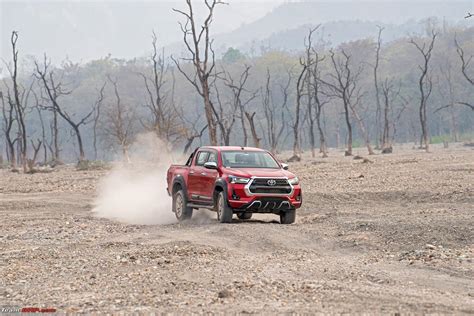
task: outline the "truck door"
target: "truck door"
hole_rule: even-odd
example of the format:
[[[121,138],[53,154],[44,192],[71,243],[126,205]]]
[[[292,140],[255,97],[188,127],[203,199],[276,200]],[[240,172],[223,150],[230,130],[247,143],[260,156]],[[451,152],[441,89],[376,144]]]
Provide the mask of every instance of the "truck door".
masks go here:
[[[194,201],[199,201],[202,194],[202,189],[205,185],[202,181],[202,175],[201,173],[205,172],[204,164],[207,160],[209,155],[209,151],[199,151],[196,156],[193,163],[190,168],[188,176],[188,198]]]
[[[201,179],[202,183],[205,184],[202,188],[202,198],[209,202],[212,201],[213,197],[215,183],[216,179],[218,176],[218,172],[217,170],[209,169],[204,168],[204,170],[200,172],[202,177]],[[210,151],[209,154],[208,158],[206,162],[214,162],[218,164],[218,159],[217,152],[215,151]]]

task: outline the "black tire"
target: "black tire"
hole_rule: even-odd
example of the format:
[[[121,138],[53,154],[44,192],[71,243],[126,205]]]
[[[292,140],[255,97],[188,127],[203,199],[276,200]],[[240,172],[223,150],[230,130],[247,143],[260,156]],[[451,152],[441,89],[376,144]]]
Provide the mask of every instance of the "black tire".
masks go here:
[[[218,220],[222,223],[228,223],[232,222],[233,213],[232,209],[228,206],[227,201],[227,200],[223,191],[220,191],[217,197],[216,204],[216,208],[217,216]]]
[[[185,206],[187,205],[187,199],[183,191],[184,190],[178,190],[173,196],[173,198],[172,209],[175,214],[175,215],[179,222],[187,220],[191,218],[193,213],[193,209],[189,207]]]
[[[285,211],[280,214],[280,223],[283,224],[291,224],[295,222],[296,216],[296,211],[294,208],[293,210],[289,210]]]
[[[239,219],[244,220],[248,220],[252,218],[252,213],[248,212],[241,212],[243,213],[238,213],[237,215]]]

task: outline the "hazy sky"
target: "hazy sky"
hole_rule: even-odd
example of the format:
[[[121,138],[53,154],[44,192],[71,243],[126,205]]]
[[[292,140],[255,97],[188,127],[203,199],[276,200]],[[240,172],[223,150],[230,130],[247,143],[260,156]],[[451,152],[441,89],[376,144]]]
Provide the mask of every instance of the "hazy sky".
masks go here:
[[[133,49],[118,42],[131,41],[131,45],[149,45],[151,30],[155,29],[162,46],[180,40],[179,26],[177,22],[180,16],[172,11],[173,7],[184,8],[184,0],[162,1],[143,0],[139,1],[115,1],[111,0],[93,1],[46,1],[40,0],[18,1],[10,1],[0,0],[0,55],[9,54],[8,40],[12,29],[20,31],[22,46],[27,54],[41,55],[45,50],[54,57],[69,55],[73,59],[83,58],[87,59],[99,57],[109,53],[125,57],[131,57],[131,53],[135,55],[143,54],[143,49]],[[214,25],[215,34],[229,31],[261,17],[284,1],[277,1],[258,0],[248,1],[230,0],[228,5],[222,5],[217,9]],[[86,51],[81,47],[83,55],[79,56],[71,49],[85,39],[89,42],[93,38],[94,45]],[[198,1],[195,0],[198,14],[203,11]],[[62,48],[59,42],[63,42],[67,47]]]
[[[180,41],[182,36],[177,22],[180,17],[172,8],[184,8],[185,0],[142,0],[138,1],[116,0],[84,1],[76,0],[67,1],[19,0],[0,0],[0,57],[9,60],[11,55],[9,41],[11,30],[18,30],[20,35],[19,44],[22,56],[29,55],[40,56],[46,52],[56,62],[67,57],[75,61],[84,61],[105,56],[109,54],[121,58],[131,58],[135,56],[143,56],[150,48],[150,37],[152,29],[157,33],[161,47]],[[286,0],[228,0],[229,5],[221,5],[217,10],[214,23],[213,34],[225,33],[263,17],[278,6],[286,2],[302,2]],[[327,6],[342,2],[361,3],[357,12],[338,10],[333,16],[323,15],[319,19],[331,20],[350,19],[372,19],[375,13],[370,16],[370,3],[376,3],[380,11],[380,2],[394,4],[390,0],[371,2],[342,0],[336,1],[320,0],[312,2],[320,2]],[[472,8],[474,1],[463,1],[461,9],[458,2],[445,0],[437,2],[449,8],[448,4],[458,8],[457,16]],[[385,18],[397,22],[403,22],[412,12],[403,11],[393,14],[389,13]],[[417,0],[408,2],[402,0],[406,5],[415,2],[425,4],[428,12],[431,6],[430,1]],[[194,0],[198,14],[203,12],[202,0]],[[277,31],[279,26],[278,21],[273,28]],[[417,13],[411,17],[418,18]],[[445,16],[442,11],[439,16]]]

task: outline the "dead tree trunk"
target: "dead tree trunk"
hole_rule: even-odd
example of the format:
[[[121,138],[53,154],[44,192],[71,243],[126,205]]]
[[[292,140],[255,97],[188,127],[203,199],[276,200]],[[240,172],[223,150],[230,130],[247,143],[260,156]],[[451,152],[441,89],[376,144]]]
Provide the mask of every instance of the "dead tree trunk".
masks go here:
[[[392,150],[390,134],[389,114],[390,106],[390,93],[392,86],[390,82],[386,79],[384,83],[382,85],[382,90],[384,98],[384,109],[383,114],[384,122],[383,126],[382,143],[382,153],[385,153],[389,151],[391,152]]]
[[[296,99],[295,114],[295,118],[293,126],[292,125],[294,138],[293,147],[293,156],[289,159],[293,160],[297,160],[297,161],[301,160],[301,152],[299,132],[300,113],[301,105],[301,100],[303,95],[304,83],[304,78],[309,65],[306,61],[300,60],[300,62],[302,69],[298,78],[296,88]]]
[[[414,39],[409,40],[421,54],[423,58],[423,64],[418,66],[421,72],[418,82],[418,86],[420,93],[419,118],[420,120],[421,130],[420,147],[421,149],[424,142],[426,152],[429,152],[429,141],[427,110],[427,103],[432,91],[432,82],[431,78],[429,74],[429,64],[432,54],[432,52],[437,34],[432,30],[431,40],[427,48],[425,42],[421,45],[417,43]]]
[[[254,112],[250,114],[249,112],[245,112],[245,114],[249,122],[250,128],[251,128],[251,132],[254,144],[255,147],[260,148],[260,140],[261,140],[258,136],[255,125],[254,118],[256,114],[256,112]]]
[[[179,70],[184,76],[195,88],[199,95],[203,98],[205,113],[209,131],[209,138],[211,145],[217,145],[218,143],[216,122],[214,117],[215,109],[211,100],[210,91],[210,83],[209,79],[213,72],[215,65],[215,58],[210,37],[210,28],[212,21],[214,10],[217,5],[223,3],[216,0],[204,0],[207,10],[207,15],[204,20],[203,24],[200,28],[196,25],[194,12],[191,0],[186,0],[187,8],[186,12],[180,10],[174,9],[173,10],[183,15],[186,21],[184,25],[180,23],[184,43],[191,57],[186,59],[192,61],[195,69],[195,76],[189,76],[182,68],[178,60],[172,57],[172,59]]]
[[[130,162],[129,152],[129,148],[132,143],[133,125],[135,119],[134,114],[130,112],[128,108],[123,105],[119,92],[117,80],[113,80],[109,75],[108,80],[112,83],[116,100],[115,104],[110,109],[106,116],[108,121],[105,127],[105,131],[120,147],[122,152],[123,158],[126,162]]]
[[[237,108],[235,104],[229,109],[225,109],[225,105],[223,103],[221,99],[219,90],[216,85],[214,85],[215,89],[216,96],[217,102],[219,109],[218,113],[216,113],[216,117],[218,118],[217,122],[219,127],[221,131],[221,137],[223,142],[225,146],[229,146],[231,138],[231,133],[236,120],[237,115],[236,114]]]
[[[470,63],[474,55],[466,56],[464,51],[460,44],[458,42],[456,36],[455,38],[455,43],[457,52],[459,57],[461,61],[461,72],[465,79],[473,86],[474,86],[474,78],[472,78],[468,75],[467,71],[470,66]],[[474,104],[465,101],[463,102],[458,102],[455,104],[467,106],[473,110],[474,110]]]
[[[361,96],[358,89],[357,84],[358,79],[362,71],[362,66],[356,72],[352,71],[350,61],[350,55],[343,49],[341,49],[341,57],[337,58],[335,54],[331,49],[330,53],[331,61],[334,74],[330,74],[331,81],[320,79],[320,81],[329,89],[324,93],[330,97],[336,97],[342,100],[344,111],[344,115],[347,128],[347,149],[345,153],[346,156],[352,156],[352,146],[353,139],[352,130],[352,126],[350,118],[350,112],[352,108],[360,102]]]
[[[327,152],[328,154],[324,130],[322,126],[321,118],[323,109],[323,106],[329,101],[323,101],[321,94],[320,72],[319,66],[320,68],[320,64],[324,59],[324,57],[320,57],[318,53],[314,51],[315,58],[314,59],[314,65],[312,71],[313,79],[313,83],[312,92],[314,95],[315,107],[315,119],[319,134],[320,146],[320,153],[322,153],[322,157],[324,158],[328,157]]]
[[[274,103],[272,102],[270,85],[271,83],[271,77],[269,69],[267,67],[267,73],[266,84],[264,90],[262,87],[262,101],[266,122],[266,126],[268,141],[272,153],[276,154],[277,150],[280,140],[285,128],[285,117],[284,112],[287,107],[288,98],[289,94],[289,89],[292,79],[291,72],[288,72],[288,79],[284,85],[280,85],[280,89],[282,96],[283,101],[280,110],[281,120],[281,124],[279,128],[277,128],[277,109]]]
[[[52,111],[53,113],[53,120],[51,125],[51,129],[53,140],[53,155],[54,155],[53,159],[54,163],[57,163],[61,161],[60,154],[61,148],[60,150],[59,139],[58,116],[57,111],[54,107]]]
[[[26,173],[28,171],[27,158],[27,134],[25,120],[25,107],[22,103],[20,99],[20,94],[19,87],[17,79],[18,69],[18,50],[16,45],[18,38],[18,33],[14,30],[11,35],[11,41],[13,60],[13,68],[10,72],[12,81],[13,89],[13,93],[15,108],[17,115],[18,126],[20,145],[20,160],[23,167],[23,171]]]
[[[381,39],[381,35],[384,28],[377,25],[378,29],[378,33],[377,42],[376,48],[375,63],[373,71],[374,77],[375,96],[376,104],[376,118],[375,122],[376,136],[376,147],[378,150],[380,143],[382,142],[381,131],[380,124],[381,126],[381,108],[380,93],[378,77],[378,72],[380,57],[381,43],[382,43]]]
[[[101,110],[100,106],[96,108],[93,119],[93,144],[94,156],[94,160],[97,160],[98,158],[97,138],[97,130],[99,122],[101,111]]]
[[[207,125],[206,125],[198,132],[197,133],[195,129],[194,132],[194,133],[186,137],[186,142],[183,150],[183,154],[186,154],[194,141],[194,139],[199,138],[201,138],[204,132],[207,128]]]
[[[246,111],[246,107],[257,95],[257,93],[252,93],[244,102],[243,97],[243,93],[248,92],[245,88],[245,86],[249,76],[250,66],[246,65],[243,70],[238,81],[233,79],[229,72],[226,73],[225,82],[226,86],[231,89],[232,93],[232,100],[233,108],[239,110],[240,114],[241,125],[244,139],[243,144],[244,147],[248,145],[248,134],[245,122]]]
[[[312,82],[313,78],[312,73],[313,69],[309,66],[308,67],[305,80],[306,81],[307,97],[307,104],[309,127],[309,133],[311,152],[313,159],[316,155],[315,150],[315,136],[314,131],[315,119],[313,115],[313,100],[314,94],[310,91],[312,91]],[[313,49],[312,40],[313,33],[317,30],[319,26],[315,27],[317,28],[310,29],[307,39],[307,43],[305,43],[306,57],[306,62],[308,65],[312,64],[313,59],[312,54]]]
[[[15,111],[14,107],[14,103],[10,95],[9,91],[7,91],[8,95],[7,99],[8,107],[6,106],[4,96],[2,92],[0,92],[0,98],[2,102],[2,112],[4,123],[3,127],[3,131],[5,136],[7,148],[7,156],[10,163],[12,169],[15,170],[16,168],[16,158],[15,143],[17,139],[12,137],[12,131],[15,120],[14,111]]]
[[[368,154],[371,155],[375,154],[374,153],[372,148],[370,144],[370,140],[369,135],[366,128],[362,118],[360,116],[355,106],[358,104],[356,104],[352,105],[352,103],[350,107],[353,115],[356,119],[359,125],[359,127],[361,131],[364,138],[365,144],[368,150]]]
[[[41,129],[41,139],[38,139],[38,143],[41,141],[40,149],[43,148],[43,164],[47,164],[47,153],[46,134],[44,120],[41,109],[41,105],[37,95],[33,89],[33,93],[35,100],[35,104],[34,108],[36,109],[38,117],[40,121]],[[34,161],[36,161],[36,157],[34,157]],[[38,153],[36,153],[37,157]],[[38,151],[39,153],[39,148]]]
[[[148,130],[154,132],[159,138],[164,140],[170,144],[180,138],[182,133],[182,129],[179,122],[177,121],[178,115],[175,105],[173,95],[168,95],[174,93],[175,78],[173,73],[171,74],[173,80],[171,89],[164,90],[167,86],[166,76],[170,71],[165,59],[164,48],[159,54],[157,44],[157,36],[153,31],[152,38],[153,53],[151,57],[152,67],[152,78],[148,78],[147,73],[139,73],[143,79],[144,83],[149,99],[149,104],[145,105],[151,115],[147,115],[148,119],[142,121],[142,125]]]

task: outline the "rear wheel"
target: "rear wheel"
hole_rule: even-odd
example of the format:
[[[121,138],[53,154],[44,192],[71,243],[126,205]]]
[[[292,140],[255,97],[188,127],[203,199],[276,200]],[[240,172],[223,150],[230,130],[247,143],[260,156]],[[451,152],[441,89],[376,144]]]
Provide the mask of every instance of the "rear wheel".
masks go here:
[[[173,211],[178,221],[182,221],[187,220],[191,218],[193,213],[193,209],[189,207],[187,207],[187,200],[183,191],[184,190],[179,190],[174,194],[173,199]]]
[[[252,218],[252,213],[248,212],[242,212],[244,213],[240,213],[237,215],[239,219],[244,220],[248,220]]]
[[[230,223],[232,220],[233,212],[232,210],[227,204],[226,198],[224,192],[219,192],[217,199],[217,203],[216,207],[217,215],[218,220],[222,223]]]
[[[280,214],[280,223],[283,224],[291,224],[295,222],[296,216],[296,210],[292,209],[294,210],[288,210]]]

